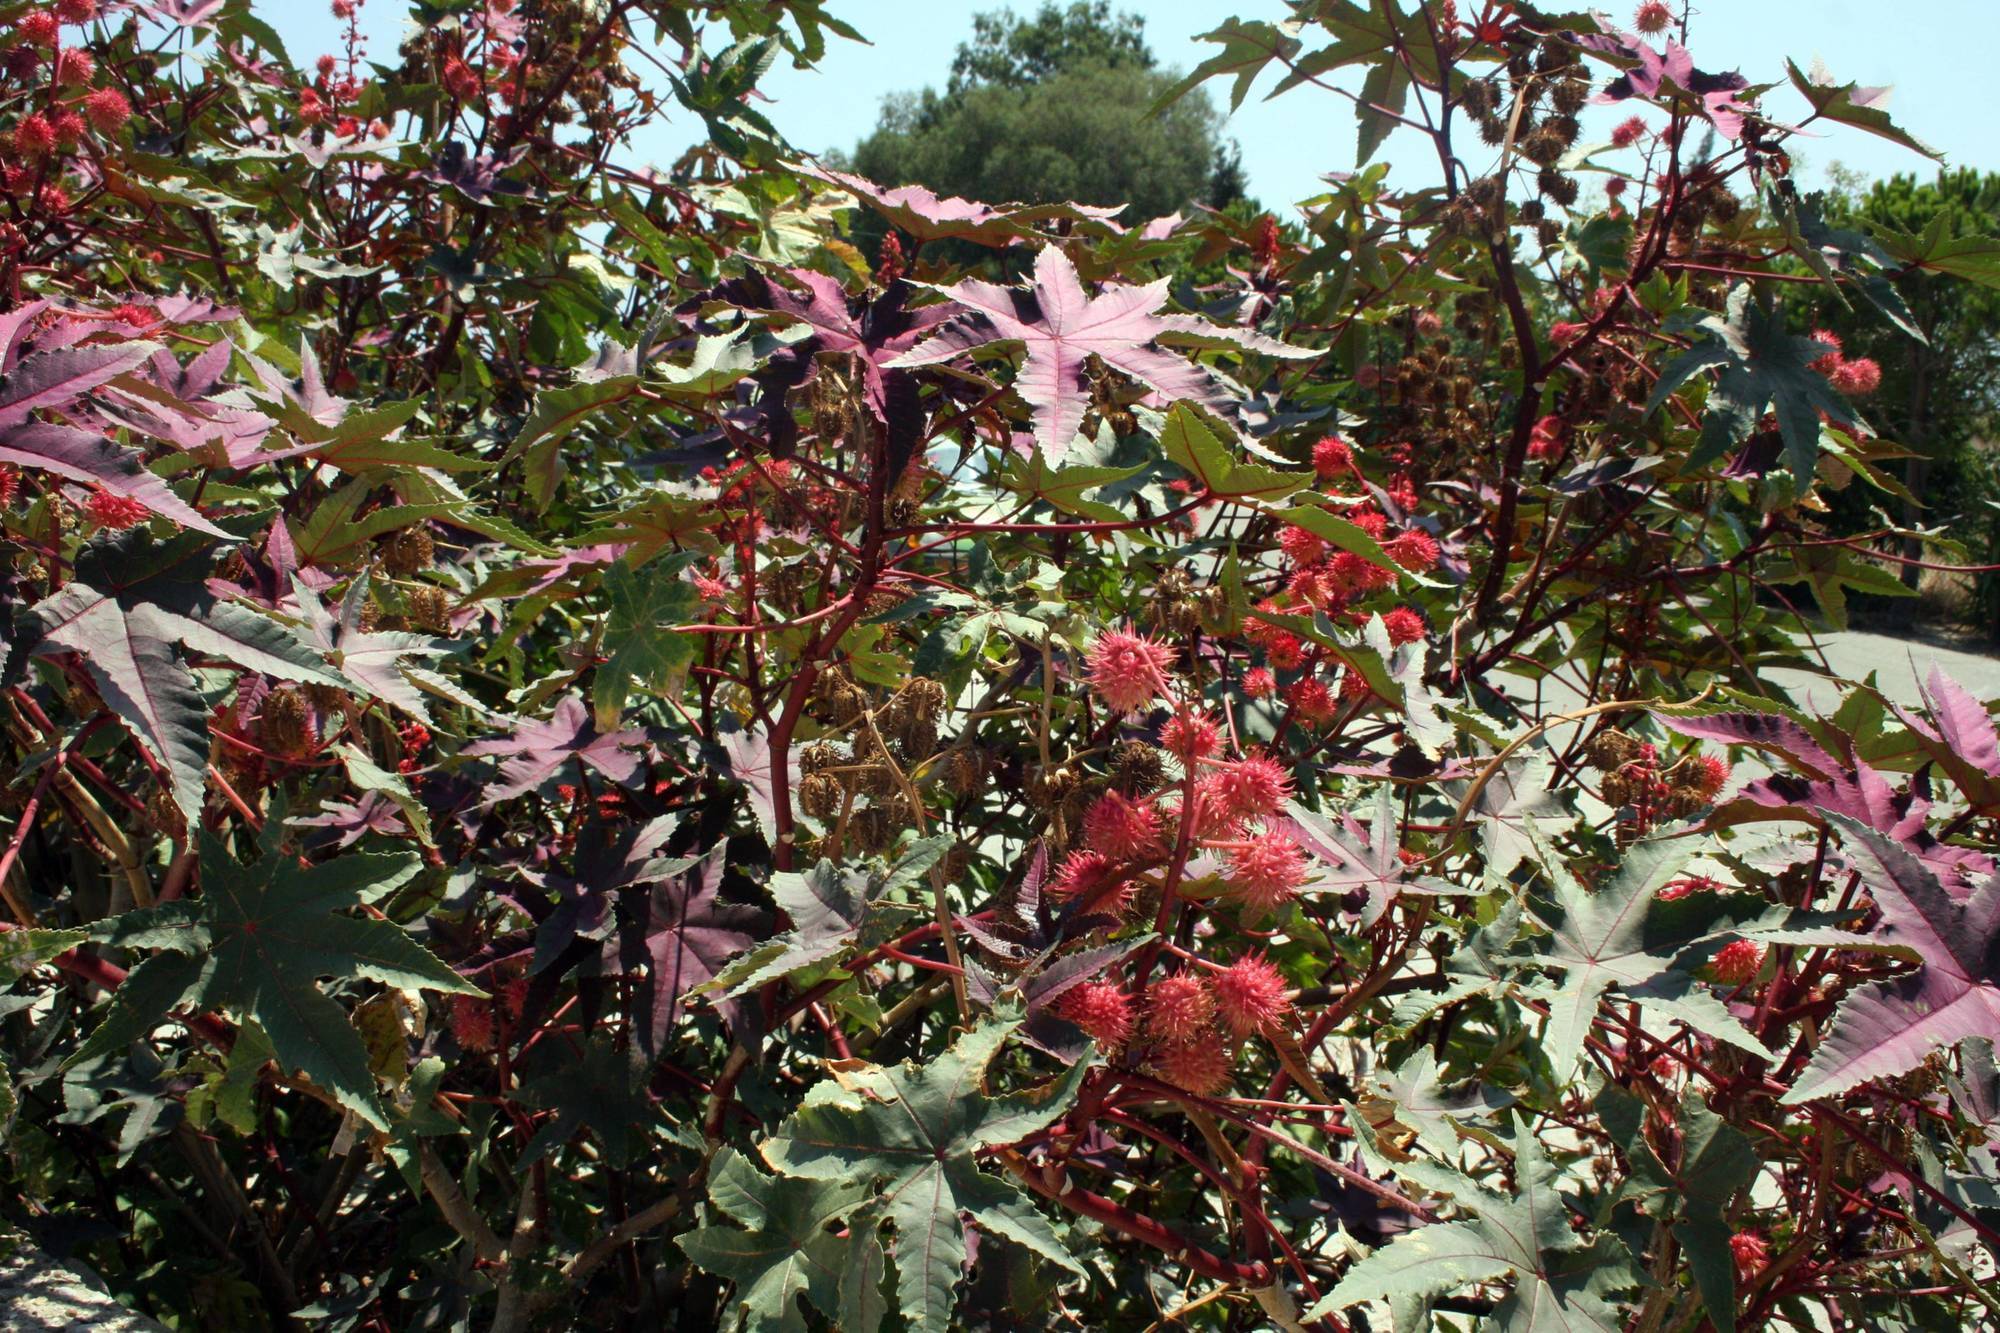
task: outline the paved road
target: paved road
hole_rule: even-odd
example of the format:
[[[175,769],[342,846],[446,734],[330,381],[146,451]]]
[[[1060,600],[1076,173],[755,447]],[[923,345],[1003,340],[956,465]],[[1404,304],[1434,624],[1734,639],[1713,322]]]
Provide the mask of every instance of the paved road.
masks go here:
[[[1841,677],[1860,681],[1873,670],[1885,695],[1906,706],[1919,704],[1917,685],[1936,666],[1982,702],[2000,698],[2000,656],[1985,655],[1877,634],[1851,631],[1827,636],[1821,643],[1828,665]],[[1774,669],[1769,676],[1793,693],[1795,699],[1807,712],[1830,712],[1837,707],[1842,691],[1830,681],[1804,672]]]

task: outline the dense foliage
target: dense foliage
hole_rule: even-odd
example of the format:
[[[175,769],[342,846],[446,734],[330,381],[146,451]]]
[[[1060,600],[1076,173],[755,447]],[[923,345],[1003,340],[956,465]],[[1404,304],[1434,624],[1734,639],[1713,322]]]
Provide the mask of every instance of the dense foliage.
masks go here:
[[[1869,416],[1883,365],[1811,322],[1822,294],[1913,337],[1910,281],[2000,286],[2000,240],[1844,216],[1794,186],[1783,144],[1801,128],[1910,139],[1869,90],[1779,64],[1773,84],[1698,69],[1678,15],[1649,0],[1631,22],[1439,0],[1312,0],[1283,22],[1228,21],[1190,80],[1275,85],[1319,116],[1351,86],[1362,166],[1304,204],[1297,230],[1205,211],[945,199],[802,161],[756,109],[760,73],[853,33],[815,0],[425,2],[401,51],[292,57],[248,4],[40,0],[8,7],[0,69],[0,465],[8,828],[1,857],[6,1217],[179,1328],[1090,1328],[1957,1328],[1993,1319],[2000,1111],[2000,744],[1992,709],[1937,673],[1914,708],[1855,682],[1827,717],[1795,708],[1769,671],[1804,667],[1851,590],[1896,594],[1903,565],[1962,561],[1951,535],[1889,521],[1900,449]],[[668,171],[635,168],[622,146],[660,115],[701,122],[704,142]],[[1436,178],[1393,187],[1374,156],[1399,125],[1436,147]],[[1583,137],[1591,103],[1617,104],[1609,142]]]

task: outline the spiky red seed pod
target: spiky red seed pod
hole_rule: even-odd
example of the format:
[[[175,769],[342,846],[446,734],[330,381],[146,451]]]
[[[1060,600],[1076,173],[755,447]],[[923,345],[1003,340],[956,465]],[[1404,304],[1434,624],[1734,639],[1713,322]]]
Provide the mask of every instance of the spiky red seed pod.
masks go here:
[[[1704,754],[1697,758],[1694,765],[1691,784],[1704,800],[1713,801],[1722,791],[1730,778],[1731,766],[1718,756]]]
[[[1349,521],[1361,528],[1377,541],[1381,541],[1386,535],[1389,518],[1380,510],[1372,506],[1353,509],[1346,516]]]
[[[1188,1092],[1203,1096],[1216,1095],[1229,1086],[1235,1062],[1235,1052],[1219,1038],[1197,1038],[1193,1041],[1165,1046],[1153,1052],[1149,1067],[1158,1078]]]
[[[1441,553],[1438,543],[1429,533],[1419,529],[1407,529],[1385,545],[1386,552],[1403,568],[1419,573],[1427,572],[1437,566]]]
[[[1563,424],[1560,417],[1553,415],[1545,415],[1538,420],[1532,429],[1527,454],[1530,459],[1543,459],[1553,457],[1561,451]]]
[[[1312,461],[1316,474],[1323,479],[1330,479],[1353,472],[1355,468],[1354,455],[1351,445],[1338,435],[1328,435],[1317,441],[1312,448]]]
[[[151,513],[143,504],[129,497],[110,492],[101,486],[95,488],[82,507],[87,519],[106,530],[118,531],[128,529],[148,519]]]
[[[55,9],[56,16],[63,24],[80,25],[87,23],[98,15],[98,0],[56,0]]]
[[[1288,832],[1266,828],[1229,853],[1225,874],[1232,897],[1258,918],[1267,915],[1291,901],[1311,873],[1304,851]]]
[[[1634,26],[1643,34],[1654,35],[1664,32],[1672,21],[1672,12],[1665,0],[1644,0],[1635,11]]]
[[[1315,677],[1308,676],[1294,683],[1287,692],[1288,701],[1299,716],[1306,721],[1317,724],[1330,720],[1336,711],[1336,704],[1333,696],[1324,683]]]
[[[131,118],[132,108],[124,94],[115,88],[100,88],[82,100],[84,118],[102,135],[116,134]]]
[[[1129,995],[1114,983],[1089,980],[1065,992],[1056,1005],[1057,1012],[1105,1047],[1122,1047],[1131,1037],[1134,1021],[1133,1005]]]
[[[450,1029],[461,1046],[468,1051],[485,1053],[492,1051],[496,1043],[496,1027],[491,1006],[484,998],[456,993],[451,997],[448,1018]]]
[[[20,470],[11,464],[0,464],[0,508],[10,504],[18,491],[20,482]]]
[[[504,983],[499,992],[499,1001],[510,1020],[518,1021],[524,1010],[530,982],[526,977],[515,977]]]
[[[1276,761],[1262,755],[1252,755],[1219,767],[1212,780],[1212,793],[1230,815],[1240,818],[1262,817],[1278,813],[1292,794],[1291,777]]]
[[[80,87],[88,85],[95,77],[96,67],[94,58],[89,51],[78,48],[67,48],[59,51],[55,59],[54,77],[58,86]]]
[[[1167,692],[1175,652],[1171,646],[1138,634],[1109,629],[1099,635],[1088,653],[1088,672],[1091,688],[1113,710],[1123,714],[1142,708]]]
[[[66,151],[73,148],[81,141],[86,131],[86,124],[82,116],[71,110],[63,110],[56,115],[52,123],[58,146]]]
[[[1264,646],[1266,657],[1272,667],[1282,670],[1295,669],[1303,663],[1305,656],[1305,649],[1301,639],[1287,631],[1279,631],[1266,639]]]
[[[1159,851],[1161,821],[1149,802],[1131,800],[1115,791],[1107,791],[1086,812],[1084,820],[1084,838],[1091,848],[1117,860],[1139,859]]]
[[[1066,900],[1095,892],[1109,883],[1112,875],[1111,860],[1103,854],[1094,850],[1080,849],[1067,855],[1047,882],[1047,893],[1058,900]]]
[[[1327,550],[1325,541],[1317,535],[1301,527],[1287,524],[1279,534],[1279,545],[1284,555],[1296,565],[1303,566],[1311,565],[1323,558]]]
[[[1257,667],[1246,672],[1243,681],[1244,694],[1252,698],[1261,698],[1270,696],[1276,690],[1276,679],[1267,668]]]
[[[1835,388],[1844,395],[1851,397],[1866,396],[1876,391],[1880,386],[1882,376],[1879,364],[1872,359],[1864,357],[1841,361],[1828,377]]]
[[[57,44],[59,32],[59,22],[55,14],[37,10],[22,16],[15,25],[15,31],[25,44],[53,49]]]
[[[480,74],[461,57],[453,56],[445,60],[441,69],[440,81],[449,96],[460,101],[474,101],[483,98],[484,88]]]
[[[1214,985],[1220,1016],[1229,1029],[1239,1037],[1247,1037],[1266,1025],[1279,1021],[1289,1012],[1292,993],[1286,986],[1282,975],[1263,953],[1243,955],[1215,977]]]
[[[1210,757],[1221,751],[1220,731],[1215,721],[1204,713],[1185,710],[1176,713],[1161,728],[1160,745],[1186,765]]]
[[[1552,346],[1559,347],[1565,346],[1580,337],[1589,326],[1585,323],[1570,321],[1558,321],[1551,325],[1549,332],[1549,340]]]
[[[1388,612],[1382,618],[1392,644],[1400,645],[1418,642],[1425,638],[1428,631],[1421,615],[1411,608],[1399,607]]]
[[[1716,981],[1724,985],[1739,986],[1751,980],[1759,971],[1764,961],[1765,951],[1763,946],[1752,941],[1739,939],[1731,942],[1719,951],[1711,964],[1711,971]]]
[[[884,238],[880,248],[878,266],[874,274],[877,284],[886,287],[903,276],[907,268],[903,247],[896,233],[891,231]]]
[[[39,112],[31,112],[17,121],[13,134],[13,144],[15,151],[25,158],[38,159],[49,154],[56,147],[57,137],[55,127],[50,118]]]
[[[1747,1282],[1755,1278],[1769,1265],[1769,1243],[1759,1233],[1748,1231],[1735,1233],[1730,1240],[1730,1248],[1739,1281]]]
[[[1611,141],[1614,147],[1621,148],[1629,147],[1645,135],[1648,127],[1644,119],[1635,114],[1614,127],[1611,136]]]
[[[1210,1031],[1215,1012],[1215,998],[1207,982],[1197,971],[1183,971],[1163,978],[1151,987],[1148,994],[1146,1031],[1151,1035],[1176,1044],[1191,1042]]]

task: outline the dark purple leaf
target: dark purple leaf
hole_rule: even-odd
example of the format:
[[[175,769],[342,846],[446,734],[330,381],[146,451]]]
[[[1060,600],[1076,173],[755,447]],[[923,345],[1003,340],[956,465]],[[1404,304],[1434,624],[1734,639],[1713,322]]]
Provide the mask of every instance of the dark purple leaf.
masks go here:
[[[370,832],[389,837],[407,837],[411,832],[395,802],[379,791],[367,791],[354,801],[334,804],[318,815],[297,817],[289,821],[293,826],[326,829],[336,834],[332,845],[341,848],[349,847]]]
[[[1780,715],[1752,712],[1719,713],[1703,716],[1688,716],[1660,710],[1654,714],[1663,725],[1684,736],[1727,744],[1749,746],[1782,756],[1811,777],[1830,778],[1846,769],[1846,765],[1830,754],[1802,724]]]
[[[496,756],[502,758],[497,782],[488,786],[485,795],[488,804],[510,799],[537,789],[575,763],[584,764],[620,786],[630,786],[639,774],[644,759],[632,749],[645,744],[645,733],[631,728],[604,735],[598,732],[587,707],[576,696],[564,696],[546,721],[524,722],[507,738],[479,741],[461,748],[464,756]]]
[[[122,448],[100,434],[61,425],[30,423],[0,432],[0,462],[49,471],[77,482],[102,486],[106,491],[135,501],[164,518],[212,536],[230,538],[229,534],[179,498],[163,479],[146,469],[138,454]]]
[[[36,409],[68,406],[79,396],[143,364],[156,349],[155,344],[140,342],[100,344],[38,352],[24,358],[7,373],[0,395],[0,427],[21,425]]]

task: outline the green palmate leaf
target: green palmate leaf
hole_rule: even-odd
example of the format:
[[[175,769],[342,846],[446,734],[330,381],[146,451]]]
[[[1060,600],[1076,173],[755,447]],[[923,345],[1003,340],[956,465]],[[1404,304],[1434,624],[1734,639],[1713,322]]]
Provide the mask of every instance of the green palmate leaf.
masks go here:
[[[1722,372],[1709,396],[1701,440],[1686,462],[1688,468],[1707,466],[1750,435],[1768,408],[1775,411],[1788,465],[1800,490],[1810,486],[1819,455],[1821,413],[1843,422],[1857,415],[1810,364],[1827,354],[1824,344],[1790,331],[1782,312],[1765,307],[1745,284],[1731,291],[1725,315],[1704,315],[1693,325],[1702,338],[1664,367],[1645,410],[1651,413],[1694,374],[1719,366]]]
[[[134,738],[170,775],[172,797],[185,815],[200,812],[208,756],[207,709],[181,650],[282,679],[338,686],[343,683],[321,654],[284,625],[248,607],[214,599],[202,578],[210,551],[208,539],[190,534],[160,545],[138,529],[90,549],[78,560],[77,579],[35,606],[29,616],[39,636],[36,653],[76,652],[103,700]]]
[[[632,689],[663,692],[674,688],[694,658],[694,636],[673,628],[690,620],[699,599],[695,588],[681,576],[692,558],[686,555],[654,562],[638,570],[622,562],[607,568],[602,583],[608,602],[602,633],[603,662],[597,669],[592,693],[597,725],[603,730],[616,730]]]
[[[1039,450],[1026,457],[1011,453],[995,483],[1025,499],[1041,501],[1064,512],[1099,521],[1116,522],[1127,518],[1124,513],[1109,505],[1084,498],[1084,493],[1102,486],[1126,480],[1143,471],[1144,466],[1114,467],[1078,465],[1052,469]]]
[[[1167,458],[1185,471],[1218,498],[1276,502],[1304,488],[1314,480],[1312,472],[1281,470],[1258,464],[1246,464],[1235,461],[1233,432],[1203,410],[1184,402],[1175,404],[1169,411],[1160,430],[1160,442]]]
[[[560,446],[567,436],[596,414],[636,396],[641,378],[633,373],[544,390],[536,396],[534,404],[501,464],[525,456],[525,486],[539,509],[547,509],[565,473]]]
[[[1943,161],[1943,154],[1896,126],[1884,108],[1890,89],[1886,87],[1863,87],[1853,82],[1836,83],[1832,75],[1816,64],[1810,75],[1788,59],[1786,67],[1793,86],[1808,99],[1818,116],[1860,129],[1891,141],[1938,161]]]
[[[740,1154],[726,1148],[718,1155],[709,1180],[709,1194],[715,1206],[745,1229],[713,1224],[678,1237],[676,1242],[697,1266],[735,1284],[734,1303],[742,1312],[743,1327],[753,1333],[803,1333],[808,1326],[798,1302],[802,1296],[827,1317],[838,1319],[847,1300],[846,1285],[864,1288],[880,1280],[881,1272],[849,1264],[853,1241],[840,1238],[830,1228],[874,1197],[864,1185],[766,1176]],[[857,1289],[854,1300],[859,1308],[865,1294]],[[876,1230],[855,1225],[857,1235]],[[849,1324],[845,1326],[866,1329],[875,1324]]]
[[[1985,235],[1956,236],[1950,235],[1952,218],[1949,210],[1940,210],[1920,235],[1882,227],[1877,227],[1877,236],[1884,250],[1897,262],[1918,269],[1950,275],[1988,287],[2000,288],[2000,237]]]
[[[1434,1223],[1403,1233],[1350,1268],[1338,1285],[1307,1314],[1317,1320],[1363,1300],[1387,1300],[1398,1329],[1423,1327],[1431,1300],[1468,1284],[1512,1280],[1511,1289],[1491,1314],[1492,1327],[1512,1333],[1541,1333],[1545,1330],[1619,1330],[1623,1321],[1605,1296],[1638,1281],[1624,1247],[1608,1234],[1587,1241],[1573,1229],[1559,1187],[1561,1177],[1525,1120],[1516,1120],[1511,1143],[1516,1191],[1504,1195],[1424,1158],[1387,1165],[1425,1188],[1448,1193],[1469,1220]],[[1372,1153],[1374,1137],[1358,1113],[1350,1119]]]
[[[173,1010],[219,1010],[259,1024],[287,1072],[304,1074],[371,1126],[390,1128],[375,1088],[365,1045],[342,1007],[318,987],[320,977],[364,979],[403,989],[481,994],[393,922],[343,915],[346,910],[379,900],[416,876],[423,863],[415,853],[386,855],[345,852],[338,859],[306,869],[277,845],[284,821],[271,818],[256,863],[242,865],[209,833],[200,835],[201,902],[129,914],[97,933],[110,942],[145,943],[163,949],[133,969],[107,1006],[97,1029],[68,1065],[136,1041]]]
[[[1229,97],[1232,112],[1240,107],[1254,80],[1274,60],[1290,60],[1303,46],[1296,34],[1301,26],[1293,21],[1279,24],[1230,18],[1217,28],[1200,36],[1199,40],[1220,45],[1223,50],[1207,58],[1161,96],[1152,109],[1155,115],[1205,80],[1226,74],[1234,79]]]
[[[807,873],[777,872],[770,878],[773,898],[792,923],[794,928],[741,954],[717,975],[716,983],[726,996],[736,996],[783,976],[838,958],[850,949],[874,947],[907,921],[915,908],[887,900],[917,882],[950,850],[954,840],[948,836],[914,839],[888,863],[872,863],[860,869],[842,867],[824,858]]]
[[[90,938],[90,932],[78,929],[58,929],[27,928],[10,930],[0,933],[0,986],[37,966],[66,952]]]
[[[1056,1083],[1027,1093],[991,1098],[981,1090],[985,1069],[1020,1021],[1018,1014],[1001,1014],[979,1025],[931,1063],[887,1067],[858,1063],[836,1066],[833,1080],[813,1086],[801,1107],[759,1148],[768,1165],[788,1176],[811,1180],[867,1182],[877,1190],[881,1214],[893,1229],[898,1307],[907,1326],[918,1333],[950,1329],[956,1287],[966,1256],[965,1217],[987,1235],[1006,1238],[1072,1271],[1081,1272],[1053,1228],[1016,1187],[977,1168],[976,1152],[1012,1143],[1061,1116],[1095,1061],[1080,1060]]]
[[[1737,1194],[1755,1178],[1760,1160],[1749,1139],[1714,1113],[1692,1089],[1682,1099],[1675,1119],[1677,1155],[1672,1167],[1662,1161],[1642,1131],[1643,1106],[1624,1090],[1612,1086],[1597,1096],[1599,1117],[1634,1169],[1625,1191],[1649,1217],[1669,1223],[1686,1256],[1709,1319],[1721,1333],[1735,1333],[1734,1261],[1729,1243],[1734,1230],[1724,1215]]]
[[[1602,999],[1612,986],[1641,1008],[1688,1025],[1700,1034],[1764,1057],[1770,1053],[1694,979],[1691,968],[1676,969],[1676,960],[1714,935],[1697,922],[1657,919],[1651,910],[1656,894],[1680,874],[1701,846],[1690,839],[1642,841],[1626,849],[1617,872],[1594,892],[1585,889],[1567,870],[1559,853],[1530,819],[1527,830],[1541,867],[1553,885],[1550,904],[1529,907],[1550,933],[1534,944],[1535,963],[1555,974],[1551,981],[1526,985],[1525,993],[1545,1001],[1550,1013],[1541,1039],[1554,1080],[1565,1083],[1574,1071]]]

